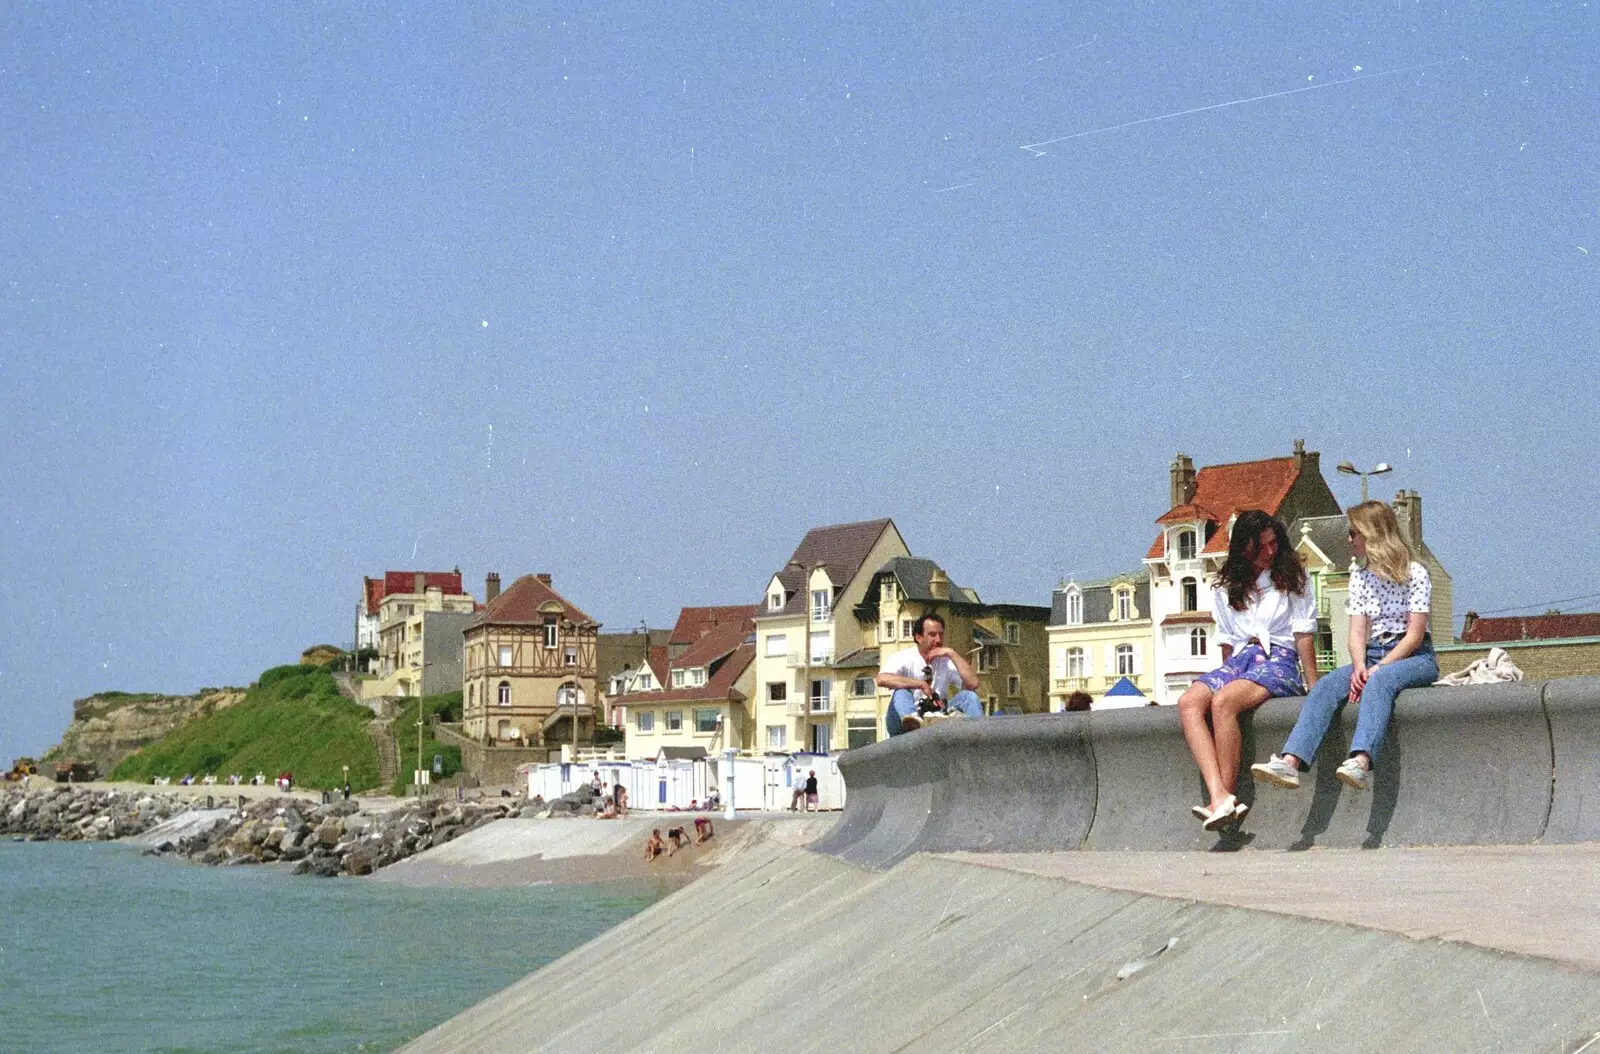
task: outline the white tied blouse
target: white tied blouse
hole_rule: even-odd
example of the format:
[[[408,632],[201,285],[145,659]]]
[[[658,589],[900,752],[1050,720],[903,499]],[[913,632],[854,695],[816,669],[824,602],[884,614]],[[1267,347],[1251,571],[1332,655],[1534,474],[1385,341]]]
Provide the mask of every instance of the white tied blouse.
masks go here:
[[[1294,635],[1298,633],[1315,634],[1317,623],[1313,601],[1308,593],[1284,594],[1277,589],[1268,570],[1257,578],[1257,591],[1244,611],[1236,611],[1229,606],[1226,588],[1213,589],[1213,612],[1220,644],[1229,645],[1236,652],[1253,641],[1266,641],[1271,646],[1294,646]]]
[[[1425,567],[1414,560],[1410,565],[1409,581],[1402,583],[1391,582],[1365,567],[1357,569],[1352,575],[1346,605],[1348,615],[1365,615],[1371,619],[1370,638],[1403,636],[1410,613],[1429,613],[1431,598],[1431,579]]]

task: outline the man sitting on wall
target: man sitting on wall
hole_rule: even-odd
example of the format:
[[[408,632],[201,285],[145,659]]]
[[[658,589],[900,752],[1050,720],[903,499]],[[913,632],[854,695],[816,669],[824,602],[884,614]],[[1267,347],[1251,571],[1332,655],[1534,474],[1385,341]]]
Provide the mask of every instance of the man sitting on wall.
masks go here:
[[[982,707],[974,690],[979,685],[977,675],[967,660],[954,650],[944,646],[944,620],[936,614],[926,614],[913,623],[914,646],[889,655],[875,681],[877,685],[893,691],[885,722],[888,735],[893,736],[948,717],[983,717]]]

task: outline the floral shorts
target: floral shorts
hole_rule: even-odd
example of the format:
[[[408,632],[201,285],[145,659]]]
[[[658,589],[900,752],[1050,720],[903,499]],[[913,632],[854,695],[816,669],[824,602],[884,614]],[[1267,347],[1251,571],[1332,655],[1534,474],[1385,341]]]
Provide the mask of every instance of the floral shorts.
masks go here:
[[[1218,668],[1196,679],[1196,683],[1203,683],[1215,692],[1234,680],[1244,679],[1265,687],[1272,697],[1279,697],[1303,695],[1305,691],[1296,650],[1292,647],[1281,645],[1273,646],[1269,655],[1263,652],[1259,643],[1252,643],[1236,652]]]

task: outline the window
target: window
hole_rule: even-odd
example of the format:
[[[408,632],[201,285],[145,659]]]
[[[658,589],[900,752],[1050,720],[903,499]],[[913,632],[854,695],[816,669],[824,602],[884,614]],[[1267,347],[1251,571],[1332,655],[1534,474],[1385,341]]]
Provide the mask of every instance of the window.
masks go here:
[[[1196,558],[1196,535],[1194,531],[1186,529],[1179,532],[1177,536],[1177,559],[1182,560],[1192,560]]]
[[[894,579],[885,579],[882,584],[881,591],[881,598],[883,602],[888,603],[893,602],[896,598],[896,584]]]
[[[831,589],[820,589],[811,591],[811,622],[826,622],[830,620],[831,606]]]
[[[980,650],[978,656],[978,672],[987,672],[996,668],[999,663],[999,650],[997,646],[987,645]]]
[[[665,712],[665,727],[667,731],[672,732],[681,731],[683,726],[683,712],[680,710],[670,710]]]
[[[882,640],[886,642],[895,640],[895,621],[891,619],[883,621],[882,630]]]
[[[638,688],[641,690],[650,690],[654,688],[653,677],[650,673],[641,673],[638,680]]]
[[[875,684],[873,678],[865,676],[855,677],[852,683],[852,694],[857,697],[867,697],[875,694]]]
[[[769,594],[768,601],[768,605],[769,611],[778,611],[782,609],[784,605],[784,599],[782,591],[776,591]]]
[[[832,649],[831,632],[815,632],[811,634],[810,649],[810,661],[814,663],[825,663],[831,661]]]
[[[1021,643],[1020,638],[1020,624],[1013,622],[1005,624],[1004,629],[1005,640],[1008,645],[1018,645]]]
[[[618,675],[612,679],[610,695],[619,695],[624,694],[626,681],[624,675]]]
[[[507,681],[501,681],[497,688],[497,705],[504,707],[511,705],[511,684]]]
[[[1134,674],[1134,650],[1132,644],[1119,644],[1115,650],[1116,673],[1120,676],[1130,676]]]
[[[501,645],[498,647],[497,660],[497,665],[501,667],[510,667],[512,663],[513,648],[509,645]]]
[[[653,711],[642,710],[636,712],[636,724],[637,730],[641,733],[652,733],[654,729],[655,715]]]
[[[1191,630],[1189,635],[1190,653],[1192,657],[1202,657],[1207,655],[1207,634],[1205,629],[1196,627]]]
[[[1125,621],[1132,618],[1132,594],[1130,590],[1119,590],[1116,595],[1116,616],[1119,621]]]
[[[715,733],[721,725],[721,712],[714,709],[695,709],[693,715],[696,733]]]
[[[811,729],[811,752],[817,754],[827,754],[831,746],[832,724],[812,724]]]
[[[574,667],[577,665],[577,647],[569,646],[564,649],[563,656],[564,665]]]
[[[557,621],[553,616],[545,617],[543,628],[543,647],[547,649],[554,649],[557,645]]]
[[[703,686],[706,682],[706,669],[703,667],[695,667],[690,672],[690,681],[691,685],[696,687]]]
[[[1182,605],[1182,610],[1189,612],[1198,610],[1198,580],[1193,577],[1186,577],[1181,581]]]
[[[511,728],[509,719],[499,719],[497,726],[497,738],[503,740],[512,738],[511,733]]]
[[[812,712],[831,712],[831,681],[827,679],[815,679],[810,682],[810,701]]]
[[[475,706],[476,700],[476,684],[470,684],[468,690],[467,699],[468,705],[467,709],[471,709]]]
[[[877,739],[877,717],[867,717],[865,718],[849,718],[847,722],[847,748],[853,749],[874,743]]]
[[[1067,594],[1067,611],[1066,620],[1068,625],[1077,625],[1082,623],[1082,595],[1075,590]]]
[[[685,684],[685,671],[681,669],[671,671],[671,682],[673,688],[682,688]]]
[[[786,634],[769,634],[765,639],[764,656],[769,657],[783,657],[787,655]]]
[[[787,727],[782,725],[768,725],[766,729],[766,745],[768,750],[786,750],[787,732]]]
[[[1015,697],[1021,695],[1021,681],[1020,676],[1010,674],[1007,678],[1007,694],[1011,697]]]
[[[786,701],[787,697],[787,682],[770,682],[766,685],[768,690],[767,695],[769,703],[782,703]]]
[[[986,698],[984,702],[984,713],[991,716],[998,711],[998,701],[996,697],[991,695]]]
[[[913,631],[914,619],[901,619],[901,639],[911,640],[914,636]]]

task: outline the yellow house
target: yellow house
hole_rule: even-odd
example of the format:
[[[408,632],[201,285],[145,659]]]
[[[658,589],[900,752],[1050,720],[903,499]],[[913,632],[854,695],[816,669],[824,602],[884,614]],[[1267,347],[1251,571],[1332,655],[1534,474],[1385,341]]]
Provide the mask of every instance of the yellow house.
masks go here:
[[[377,678],[361,682],[363,699],[436,694],[457,689],[461,681],[462,631],[477,606],[472,596],[464,591],[459,570],[448,572],[387,572],[382,582],[382,595],[377,607]],[[378,580],[368,579],[367,588],[370,597]]]
[[[1048,639],[1051,676],[1050,710],[1064,710],[1068,696],[1077,691],[1090,695],[1096,708],[1144,705],[1155,698],[1155,681],[1152,670],[1154,627],[1150,609],[1150,574],[1144,568],[1090,583],[1064,582],[1053,592]],[[1191,629],[1200,661],[1213,651],[1208,638],[1209,618]],[[1124,678],[1143,695],[1117,695],[1107,698],[1106,693]]]
[[[523,576],[489,602],[464,630],[463,731],[467,737],[489,744],[523,743],[531,745],[575,743],[573,724],[576,713],[577,738],[593,734],[598,623],[554,590],[548,574]]]
[[[816,528],[808,531],[786,565],[769,579],[755,623],[753,747],[762,751],[807,751],[825,753],[846,748],[853,736],[876,735],[880,722],[875,694],[858,695],[860,669],[837,665],[838,658],[858,652],[872,640],[853,612],[864,599],[876,570],[893,558],[911,555],[890,518]]]
[[[1040,606],[984,603],[975,591],[952,583],[944,571],[931,560],[902,555],[880,566],[855,612],[867,647],[836,662],[836,669],[849,669],[849,747],[864,745],[886,734],[882,724],[891,692],[877,688],[871,681],[889,655],[914,646],[913,627],[918,616],[937,613],[944,621],[944,644],[966,657],[980,678],[977,693],[987,713],[1044,713],[1048,706],[1047,625],[1051,610]],[[874,733],[866,736],[856,725],[870,705]]]
[[[669,649],[680,649],[676,655],[668,658],[661,676],[612,701],[626,712],[625,754],[630,758],[702,757],[730,747],[747,752],[755,743],[750,701],[755,678],[752,607],[709,609],[684,609],[680,628],[691,612],[713,611],[727,613],[723,620],[700,625],[693,640],[675,638]]]

